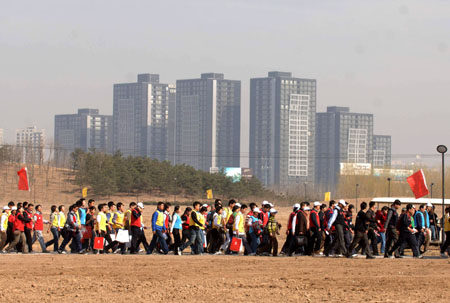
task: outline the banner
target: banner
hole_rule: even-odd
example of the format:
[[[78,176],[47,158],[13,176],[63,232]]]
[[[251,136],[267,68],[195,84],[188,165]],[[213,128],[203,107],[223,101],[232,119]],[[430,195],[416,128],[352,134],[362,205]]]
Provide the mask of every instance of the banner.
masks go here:
[[[208,189],[206,192],[207,196],[207,199],[213,199],[213,194],[212,189]]]
[[[87,197],[88,188],[86,187],[85,186],[82,190],[82,197],[85,198]]]
[[[22,169],[17,172],[17,174],[19,177],[18,186],[18,190],[28,191],[30,190],[29,187],[28,179],[27,168],[26,167],[22,167]]]
[[[330,201],[331,199],[331,192],[326,192],[324,195],[324,201]]]
[[[406,179],[411,188],[414,194],[416,199],[420,198],[429,194],[429,193],[426,182],[425,177],[423,170],[420,170],[415,173]]]

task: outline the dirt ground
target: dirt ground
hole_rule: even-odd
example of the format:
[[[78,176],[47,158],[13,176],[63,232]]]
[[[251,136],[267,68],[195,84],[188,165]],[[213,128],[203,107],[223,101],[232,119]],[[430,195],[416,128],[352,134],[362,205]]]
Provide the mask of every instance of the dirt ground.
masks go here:
[[[0,302],[30,302],[31,297],[33,301],[52,302],[117,302],[122,301],[131,302],[324,302],[329,301],[340,302],[447,302],[450,295],[450,264],[449,260],[427,259],[422,260],[404,259],[378,259],[374,260],[301,257],[290,258],[281,257],[205,256],[165,256],[77,255],[0,255],[0,283],[3,287],[0,296]]]

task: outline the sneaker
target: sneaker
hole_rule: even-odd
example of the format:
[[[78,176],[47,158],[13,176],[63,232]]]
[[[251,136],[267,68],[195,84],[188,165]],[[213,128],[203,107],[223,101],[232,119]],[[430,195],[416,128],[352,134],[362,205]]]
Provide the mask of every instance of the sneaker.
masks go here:
[[[356,254],[352,254],[351,257],[354,258],[358,256],[358,254],[354,253]]]
[[[366,258],[367,259],[375,259],[376,257],[375,256],[371,256],[367,255]]]
[[[43,250],[45,251],[42,251],[42,253],[47,254],[51,252],[47,250]]]
[[[122,249],[118,248],[116,250],[115,249],[113,253],[116,254],[120,252],[121,250]]]
[[[449,257],[444,253],[440,253],[440,257],[443,258],[447,259]]]
[[[66,251],[64,250],[58,250],[58,253],[61,254],[66,254]]]
[[[213,255],[221,255],[223,253],[219,251],[220,252],[217,252]]]
[[[77,253],[80,254],[85,254],[86,256],[87,253],[85,249],[82,249],[82,250]]]
[[[344,256],[342,254],[338,254],[333,257],[339,258],[342,258]]]

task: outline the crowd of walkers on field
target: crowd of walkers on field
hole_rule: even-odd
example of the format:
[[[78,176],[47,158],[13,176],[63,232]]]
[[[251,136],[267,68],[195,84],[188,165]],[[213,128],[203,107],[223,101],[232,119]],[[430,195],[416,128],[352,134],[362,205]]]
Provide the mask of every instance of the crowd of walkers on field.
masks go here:
[[[225,206],[219,198],[211,205],[194,202],[192,207],[186,207],[183,212],[179,206],[173,206],[169,203],[159,202],[151,217],[150,224],[146,226],[143,215],[144,204],[132,202],[127,206],[120,202],[95,205],[97,201],[80,199],[66,211],[65,206],[52,205],[49,220],[44,219],[41,205],[9,202],[3,209],[0,225],[0,252],[5,253],[32,253],[35,241],[39,242],[42,253],[53,253],[66,254],[69,248],[71,253],[76,253],[167,254],[181,255],[188,246],[191,254],[235,254],[273,256],[279,255],[278,238],[282,226],[277,219],[278,212],[270,202],[264,200],[260,206],[254,203],[242,204],[230,199]],[[432,204],[421,205],[417,210],[411,203],[402,209],[402,202],[397,200],[389,207],[385,206],[378,210],[375,202],[361,202],[358,214],[354,213],[355,207],[342,200],[336,202],[332,200],[328,204],[303,202],[294,205],[286,226],[286,239],[280,253],[285,256],[302,255],[333,257],[356,257],[359,253],[369,258],[379,255],[389,258],[402,258],[406,249],[412,249],[413,257],[420,258],[429,250],[430,242],[437,239],[441,228],[445,230],[446,240],[441,246],[441,257],[447,258],[450,241],[450,207],[446,207],[444,221],[440,223]],[[152,238],[148,242],[144,231],[151,228]],[[51,233],[52,240],[44,242],[44,232]]]

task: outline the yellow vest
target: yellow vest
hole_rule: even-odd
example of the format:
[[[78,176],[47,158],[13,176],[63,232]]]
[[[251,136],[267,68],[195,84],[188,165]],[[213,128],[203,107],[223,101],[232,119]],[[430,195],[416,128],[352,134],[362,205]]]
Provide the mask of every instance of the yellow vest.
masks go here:
[[[8,222],[9,214],[5,213],[3,214],[2,215],[2,216],[6,216],[5,223],[4,221],[3,227],[4,231],[7,231],[8,226]]]
[[[236,220],[238,216],[240,218],[238,228],[238,233],[240,234],[245,233],[244,225],[245,227],[244,217],[242,213],[241,212],[237,212],[239,213],[236,213],[235,220]],[[237,231],[235,229],[235,224],[233,224],[233,231]]]
[[[65,214],[63,212],[59,212],[59,226],[60,228],[64,228],[64,227],[66,220]]]
[[[105,213],[101,212],[99,212],[99,214],[101,218],[99,222],[97,222],[97,230],[100,231],[105,231],[106,233],[107,227],[106,228],[107,223],[107,218]]]
[[[205,229],[204,225],[205,225],[206,218],[205,220],[204,214],[203,216],[200,212],[200,215],[199,222],[202,223],[203,226],[199,228],[203,230]]]
[[[114,225],[113,223],[113,228],[116,229],[123,229],[124,227],[123,222],[124,224],[124,213],[116,212],[115,211],[114,215],[117,215],[116,223]]]
[[[58,214],[55,214],[54,217],[52,224],[52,227],[58,227]]]
[[[219,224],[222,223],[223,218],[221,214],[220,216],[217,212],[213,218],[212,224],[213,228],[218,229],[220,228],[220,226],[216,224],[216,218],[218,218]]]
[[[232,211],[232,210],[227,207],[227,208],[224,209],[224,210],[226,214],[225,221],[226,223],[230,220],[229,219],[233,212]]]
[[[450,216],[448,213],[445,217],[444,227],[444,231],[446,232],[450,231]]]
[[[77,222],[80,226],[81,223],[80,218],[78,210],[76,213],[77,218]]]
[[[192,218],[192,213],[196,212],[197,219],[200,223],[201,221],[201,217],[203,217],[200,213],[200,212],[193,210],[191,214],[190,223],[189,221],[189,226],[193,226],[200,227],[197,223],[196,224]]]

